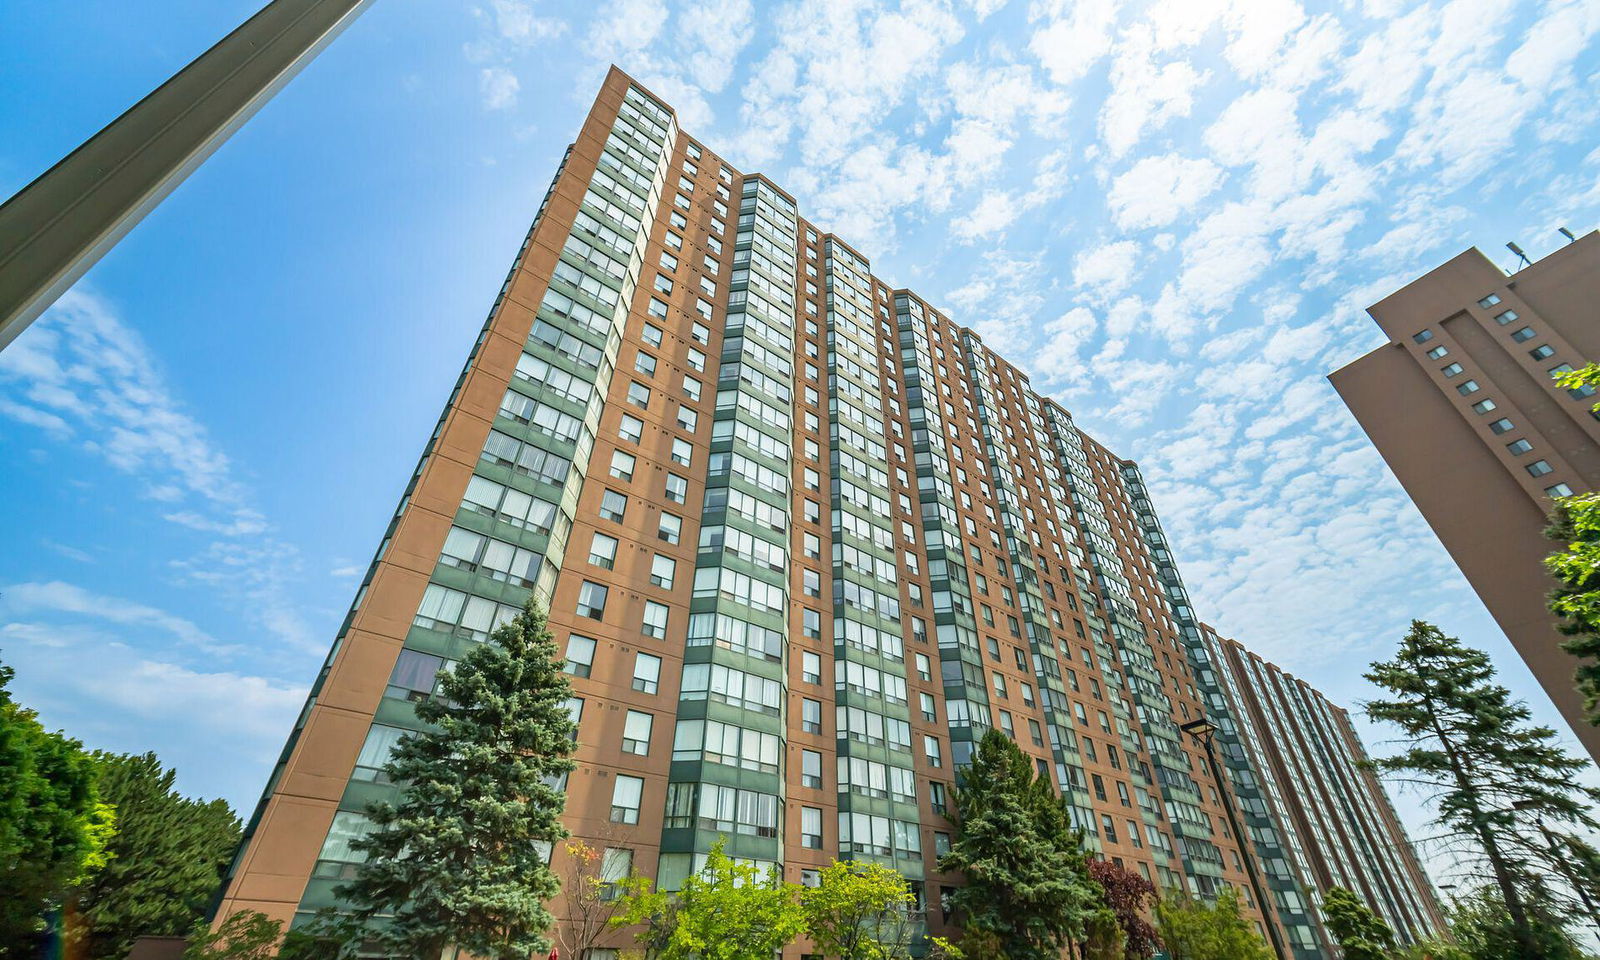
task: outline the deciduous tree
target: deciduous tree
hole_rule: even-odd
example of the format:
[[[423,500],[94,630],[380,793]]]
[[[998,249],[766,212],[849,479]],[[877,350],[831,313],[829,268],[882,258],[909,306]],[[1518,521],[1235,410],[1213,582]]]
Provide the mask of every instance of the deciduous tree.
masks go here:
[[[72,892],[89,957],[99,960],[123,960],[137,936],[185,936],[202,919],[239,840],[240,822],[224,800],[201,801],[184,797],[175,790],[175,770],[164,768],[154,753],[123,755],[96,753],[100,796],[117,810],[117,831],[106,847],[108,863]]]
[[[845,960],[908,960],[914,933],[912,911],[916,899],[904,877],[896,871],[875,863],[834,862],[820,873],[818,885],[801,889],[800,898],[806,921],[806,929],[820,954]]]
[[[1092,858],[1087,865],[1089,875],[1102,891],[1101,900],[1122,933],[1122,955],[1128,960],[1146,960],[1160,949],[1161,943],[1158,931],[1148,918],[1158,897],[1155,885],[1142,876],[1104,858]]]
[[[59,908],[69,887],[105,865],[104,848],[114,830],[114,811],[98,797],[95,763],[76,740],[44,729],[34,712],[15,702],[7,689],[15,671],[0,663],[0,958],[31,958],[50,923],[47,916]]]
[[[1578,660],[1573,681],[1584,698],[1587,718],[1592,723],[1600,723],[1600,492],[1556,499],[1546,535],[1564,546],[1545,560],[1546,567],[1558,585],[1549,598],[1550,610],[1560,618],[1559,628],[1569,639],[1561,646]]]
[[[538,847],[564,840],[562,776],[572,770],[575,727],[566,705],[571,693],[558,649],[541,612],[532,603],[441,677],[439,695],[417,705],[416,713],[429,728],[399,741],[384,769],[389,779],[405,786],[397,804],[377,803],[369,810],[373,830],[352,845],[367,855],[353,882],[339,889],[363,922],[384,915],[374,933],[388,946],[420,960],[435,960],[448,945],[486,960],[526,960],[530,953],[549,951],[552,916],[544,904],[559,893],[559,882]]]
[[[721,839],[710,850],[703,870],[687,878],[676,895],[646,891],[629,897],[615,921],[618,925],[645,924],[637,939],[649,960],[743,960],[771,956],[805,930],[805,915],[799,903],[795,885],[784,883],[778,873],[726,857]]]
[[[1332,887],[1324,896],[1323,911],[1328,929],[1340,946],[1346,960],[1387,960],[1393,945],[1393,933],[1389,926],[1379,917],[1353,891],[1340,887]]]
[[[1252,924],[1241,915],[1236,891],[1228,887],[1220,892],[1212,904],[1181,891],[1171,890],[1157,903],[1156,910],[1158,929],[1166,951],[1173,960],[1272,960],[1273,955],[1265,942],[1255,931]]]

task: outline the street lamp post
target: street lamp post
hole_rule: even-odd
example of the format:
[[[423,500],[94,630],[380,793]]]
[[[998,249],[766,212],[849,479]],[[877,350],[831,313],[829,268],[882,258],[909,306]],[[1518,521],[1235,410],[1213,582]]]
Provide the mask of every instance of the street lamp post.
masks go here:
[[[272,0],[264,8],[0,206],[0,350],[11,342],[369,5],[373,0]]]
[[[1279,960],[1288,960],[1278,929],[1269,910],[1270,903],[1256,870],[1251,851],[1246,841],[1246,835],[1241,828],[1214,750],[1215,724],[1203,717],[1180,726],[1181,730],[1201,745],[1205,753],[1210,771],[1219,791],[1224,809],[1236,840],[1247,875],[1262,913],[1263,920],[1275,954]]]

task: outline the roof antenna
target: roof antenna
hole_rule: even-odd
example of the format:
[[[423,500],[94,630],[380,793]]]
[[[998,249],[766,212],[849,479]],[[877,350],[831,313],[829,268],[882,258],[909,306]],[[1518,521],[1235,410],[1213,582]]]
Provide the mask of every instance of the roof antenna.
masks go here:
[[[1505,245],[1511,252],[1519,258],[1522,266],[1531,266],[1532,262],[1520,246],[1514,242],[1509,242]]]
[[[1576,239],[1573,233],[1567,227],[1563,226],[1558,228],[1558,232],[1566,238],[1569,243],[1575,242]]]

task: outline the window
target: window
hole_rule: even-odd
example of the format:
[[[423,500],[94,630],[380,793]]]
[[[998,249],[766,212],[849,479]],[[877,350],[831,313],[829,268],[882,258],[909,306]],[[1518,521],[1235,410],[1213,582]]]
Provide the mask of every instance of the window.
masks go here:
[[[580,587],[576,609],[577,615],[598,620],[603,618],[609,589],[605,586],[585,580]]]
[[[803,594],[809,597],[821,597],[820,572],[813,570],[802,570]]]
[[[660,347],[664,339],[664,333],[662,329],[653,324],[646,323],[643,328],[642,339],[647,343],[654,347]]]
[[[630,876],[633,871],[633,854],[632,850],[606,847],[604,851],[600,873],[601,887],[601,899],[610,901],[618,897],[617,885]],[[601,954],[595,960],[608,960],[604,956],[604,951],[589,951]]]
[[[937,723],[937,711],[936,702],[933,696],[923,691],[919,696],[920,707],[924,720],[931,723]]]
[[[1496,409],[1496,405],[1492,399],[1485,398],[1473,404],[1472,408],[1476,413],[1483,414]]]
[[[1545,489],[1546,495],[1552,497],[1569,497],[1573,495],[1570,486],[1564,483],[1559,483]]]
[[[1440,359],[1448,354],[1448,350],[1445,346],[1441,345],[1428,351],[1426,355],[1429,359]]]
[[[1113,819],[1108,815],[1102,813],[1101,818],[1104,838],[1106,842],[1114,844],[1119,842]]]
[[[692,458],[692,447],[689,442],[680,438],[674,438],[672,442],[670,458],[673,463],[684,465],[690,465]]]
[[[625,414],[621,417],[618,430],[620,438],[635,444],[640,443],[644,425],[643,421],[630,415]]]
[[[1007,689],[1005,677],[998,673],[992,673],[992,682],[995,694],[999,699],[1007,699]]]
[[[931,681],[931,663],[929,657],[919,653],[915,655],[915,665],[918,676],[922,681],[927,682]]]
[[[1486,309],[1501,302],[1501,298],[1496,294],[1491,293],[1478,301],[1478,307]]]
[[[653,724],[653,715],[629,709],[626,715],[622,746],[623,752],[643,756],[648,755]]]
[[[637,653],[633,672],[632,689],[649,694],[657,693],[661,661],[659,657],[643,653]]]
[[[924,745],[925,757],[929,766],[933,768],[942,768],[942,757],[939,739],[932,736],[924,736]]]
[[[1415,343],[1420,344],[1427,342],[1433,339],[1434,335],[1431,330],[1424,330],[1414,335],[1413,339]]]
[[[634,367],[635,371],[647,376],[654,376],[657,369],[657,358],[647,353],[641,351],[636,353]]]
[[[385,692],[386,697],[416,702],[426,699],[433,691],[438,674],[445,664],[443,658],[413,650],[401,649]]]
[[[1520,455],[1528,452],[1532,450],[1532,444],[1524,438],[1520,438],[1506,445],[1508,451],[1514,455]]]
[[[668,253],[662,252],[658,262],[660,267],[670,272],[675,272],[679,263],[678,258]]]
[[[615,780],[610,815],[611,823],[637,824],[644,783],[643,779],[624,775],[617,775]]]
[[[804,848],[821,849],[823,844],[822,831],[822,811],[817,808],[801,807],[801,841]]]
[[[636,463],[636,457],[620,450],[614,450],[612,455],[610,469],[610,476],[625,482],[632,482]]]
[[[675,575],[675,561],[671,558],[657,554],[653,556],[650,581],[653,585],[670,590],[673,586]]]
[[[1505,418],[1501,418],[1490,423],[1489,427],[1494,434],[1503,434],[1512,430],[1514,426],[1513,422]]]
[[[665,605],[648,599],[645,603],[641,626],[641,631],[644,635],[657,639],[665,639],[669,617],[669,608]]]
[[[1512,310],[1506,310],[1496,315],[1494,318],[1497,323],[1501,325],[1507,325],[1519,319],[1518,314]]]
[[[802,786],[815,789],[822,789],[824,785],[822,778],[822,756],[820,752],[808,750],[802,750]]]
[[[643,409],[647,409],[650,398],[650,391],[648,387],[636,381],[631,381],[627,396],[628,402]]]
[[[1515,342],[1524,342],[1535,337],[1537,333],[1529,326],[1525,326],[1511,333],[1511,339]]]
[[[669,544],[678,544],[681,538],[682,518],[675,515],[663,512],[660,516],[658,522],[658,539]]]
[[[621,523],[624,517],[627,503],[627,496],[609,489],[604,491],[599,511],[601,517],[606,520]]]
[[[673,474],[668,474],[665,484],[665,496],[668,501],[681,504],[686,503],[687,496],[688,482],[686,478]]]
[[[680,428],[691,434],[697,430],[698,420],[698,413],[689,407],[679,404],[677,411],[676,422]],[[686,453],[686,458],[683,462],[688,462]]]
[[[409,732],[403,729],[375,723],[371,727],[355,764],[351,779],[384,783],[391,782],[382,769],[389,759],[394,748]]]
[[[667,277],[658,273],[655,278],[654,283],[654,289],[660,292],[670,294],[673,288],[673,282]]]
[[[1532,358],[1536,360],[1543,360],[1553,356],[1556,352],[1554,348],[1547,344],[1544,344],[1528,352]]]
[[[692,401],[699,401],[702,394],[702,383],[698,379],[685,375],[683,378],[683,390],[686,396]],[[703,355],[702,357],[702,369],[703,367]]]
[[[568,640],[564,672],[579,677],[590,677],[596,644],[593,639],[574,634]]]
[[[802,652],[802,678],[805,683],[821,684],[821,659],[818,654],[810,652]]]
[[[1454,362],[1441,368],[1441,372],[1447,377],[1453,377],[1463,372],[1463,368],[1459,362]]]
[[[807,698],[802,699],[802,726],[803,732],[817,734],[822,733],[822,707],[821,702]]]
[[[1546,475],[1553,472],[1553,467],[1545,460],[1541,459],[1525,466],[1529,474],[1535,477]]]
[[[1477,392],[1480,388],[1474,379],[1470,379],[1463,382],[1456,387],[1458,393],[1464,396]]]
[[[703,324],[696,322],[691,326],[691,339],[698,343],[705,344],[709,344],[709,328]],[[707,304],[708,312],[710,305]]]
[[[945,784],[935,781],[930,781],[929,786],[930,809],[936,814],[945,815],[947,811],[947,793]]]

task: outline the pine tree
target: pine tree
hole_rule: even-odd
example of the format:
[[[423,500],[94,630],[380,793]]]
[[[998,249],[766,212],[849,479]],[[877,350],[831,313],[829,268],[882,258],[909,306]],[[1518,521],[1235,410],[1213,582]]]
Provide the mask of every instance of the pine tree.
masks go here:
[[[220,799],[207,802],[184,797],[174,789],[175,771],[162,765],[154,753],[123,755],[96,753],[101,797],[117,809],[117,832],[107,846],[108,864],[75,890],[76,907],[87,936],[87,956],[99,960],[122,960],[138,936],[183,936],[190,932],[206,911],[239,840],[240,822],[226,802]]]
[[[956,835],[949,852],[939,859],[940,870],[963,872],[968,883],[951,896],[967,930],[994,934],[1008,960],[1055,960],[1066,945],[1084,940],[1088,918],[1098,907],[1098,889],[1088,877],[1081,835],[1071,828],[1064,804],[1045,777],[1036,775],[1032,762],[1010,739],[992,728],[981,740],[955,791]]]
[[[416,713],[429,728],[398,743],[383,770],[404,789],[397,804],[377,803],[368,810],[374,829],[354,845],[368,856],[353,882],[339,889],[363,923],[384,918],[373,930],[386,945],[415,960],[435,960],[450,946],[485,960],[527,960],[530,953],[547,951],[553,918],[544,905],[560,888],[538,845],[564,839],[562,776],[572,770],[575,728],[566,705],[571,689],[544,617],[531,601],[525,610],[460,660],[455,669],[442,677],[438,696],[418,704]]]
[[[1513,942],[1527,960],[1545,957],[1535,937],[1533,909],[1546,894],[1529,869],[1536,852],[1516,822],[1519,813],[1595,828],[1587,810],[1600,793],[1576,783],[1576,775],[1588,765],[1562,750],[1552,729],[1529,725],[1530,711],[1494,681],[1495,671],[1486,654],[1467,647],[1423,621],[1414,621],[1395,658],[1373,664],[1365,678],[1393,696],[1366,704],[1368,718],[1400,727],[1403,752],[1374,762],[1375,768],[1423,791],[1436,808],[1436,821],[1447,828],[1454,855],[1467,866],[1487,870],[1509,919]]]
[[[1345,960],[1386,960],[1393,945],[1393,933],[1389,926],[1368,907],[1353,891],[1340,887],[1332,887],[1324,896],[1323,911],[1328,929],[1340,946]]]

